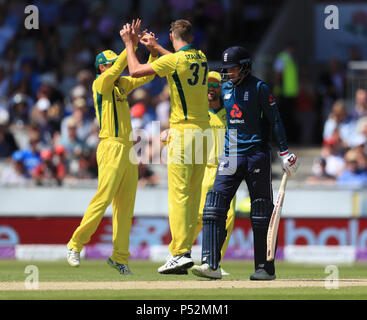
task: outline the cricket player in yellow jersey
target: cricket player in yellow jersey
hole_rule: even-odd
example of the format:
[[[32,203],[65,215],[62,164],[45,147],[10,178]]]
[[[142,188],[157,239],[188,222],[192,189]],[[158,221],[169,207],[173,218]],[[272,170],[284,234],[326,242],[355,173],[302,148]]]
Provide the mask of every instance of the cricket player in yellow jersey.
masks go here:
[[[186,20],[177,20],[171,24],[170,37],[175,53],[171,53],[160,46],[154,38],[146,39],[162,56],[152,63],[140,64],[135,55],[131,39],[132,29],[128,23],[123,28],[123,39],[126,46],[129,71],[132,77],[139,77],[157,74],[161,77],[166,77],[169,84],[171,104],[170,127],[167,164],[168,176],[168,200],[169,220],[172,239],[169,245],[170,256],[165,264],[157,269],[160,274],[187,274],[187,269],[191,267],[194,263],[191,257],[191,250],[194,239],[199,210],[201,191],[201,186],[206,164],[206,140],[203,136],[205,130],[209,130],[207,83],[208,66],[206,57],[203,52],[194,48],[192,44],[193,36],[191,23]],[[201,145],[196,137],[202,137]]]
[[[132,274],[128,267],[129,249],[129,237],[132,221],[138,178],[138,169],[136,161],[131,161],[130,157],[134,157],[133,142],[129,140],[132,130],[130,112],[127,96],[134,89],[152,80],[154,75],[135,79],[128,76],[119,77],[127,65],[126,49],[118,57],[112,50],[107,50],[97,55],[95,65],[97,72],[97,77],[93,83],[93,93],[96,115],[100,128],[99,138],[100,142],[97,151],[98,173],[98,190],[88,207],[79,226],[75,231],[67,246],[68,250],[67,260],[71,266],[80,266],[80,253],[84,245],[89,242],[91,237],[96,230],[107,208],[113,202],[113,215],[112,219],[113,233],[112,239],[113,243],[113,253],[107,261],[109,265],[117,269],[123,275]],[[135,49],[138,44],[139,36],[133,38]],[[155,59],[152,51],[148,61],[152,63]],[[137,30],[140,25],[140,20],[133,24]]]
[[[214,183],[217,171],[217,167],[219,162],[218,158],[223,152],[224,148],[225,132],[227,124],[227,117],[226,110],[221,102],[221,77],[219,73],[214,71],[208,72],[208,94],[209,108],[210,126],[214,133],[214,137],[213,142],[210,146],[211,148],[205,171],[204,177],[202,185],[200,207],[195,239],[196,239],[203,226],[203,211],[206,199],[207,192],[213,188]],[[224,257],[234,225],[236,198],[235,196],[231,202],[227,215],[226,224],[226,238],[221,250],[221,257]],[[221,267],[220,269],[221,275],[229,275]]]

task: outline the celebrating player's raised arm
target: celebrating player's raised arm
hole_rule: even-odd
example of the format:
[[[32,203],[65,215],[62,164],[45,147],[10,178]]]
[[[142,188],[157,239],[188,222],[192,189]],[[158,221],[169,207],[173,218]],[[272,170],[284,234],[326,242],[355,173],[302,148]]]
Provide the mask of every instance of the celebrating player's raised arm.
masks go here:
[[[130,75],[137,78],[150,75],[154,75],[155,71],[151,67],[149,63],[145,64],[141,64],[138,60],[134,51],[134,42],[137,38],[137,34],[134,27],[134,20],[132,24],[125,24],[123,28],[120,32],[122,38],[125,43],[127,54],[127,59],[129,70]]]
[[[141,86],[153,80],[153,79],[155,75],[154,74],[152,75],[146,76],[139,78],[134,78],[130,76],[125,76],[120,78],[119,83],[119,87],[123,88],[124,89],[126,94],[128,94],[136,88]],[[151,54],[149,58],[148,63],[155,61],[158,57]]]
[[[164,48],[156,41],[159,39],[154,37],[156,36],[152,33],[150,33],[151,37],[144,37],[140,40],[140,44],[141,43],[147,47],[150,51],[154,50],[156,52],[161,55],[164,55],[172,53],[168,50]]]
[[[127,54],[126,50],[122,51],[119,56],[110,50],[106,50],[98,55],[96,59],[96,66],[97,78],[95,83],[97,91],[101,94],[111,91],[114,85],[114,83],[119,77],[123,71],[127,66]],[[134,20],[134,26],[135,32],[139,35],[132,39],[132,43],[133,51],[135,51],[137,47],[138,43],[144,34],[139,34],[139,31],[141,22],[139,19],[135,22]]]

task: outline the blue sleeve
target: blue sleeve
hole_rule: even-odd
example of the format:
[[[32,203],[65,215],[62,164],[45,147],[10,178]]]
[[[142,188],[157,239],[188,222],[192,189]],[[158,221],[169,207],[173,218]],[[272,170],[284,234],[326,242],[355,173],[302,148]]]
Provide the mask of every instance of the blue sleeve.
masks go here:
[[[275,136],[278,143],[279,151],[284,151],[288,150],[288,145],[285,131],[276,101],[270,89],[265,83],[261,83],[259,90],[259,97],[261,106],[264,114],[271,124],[272,130]]]

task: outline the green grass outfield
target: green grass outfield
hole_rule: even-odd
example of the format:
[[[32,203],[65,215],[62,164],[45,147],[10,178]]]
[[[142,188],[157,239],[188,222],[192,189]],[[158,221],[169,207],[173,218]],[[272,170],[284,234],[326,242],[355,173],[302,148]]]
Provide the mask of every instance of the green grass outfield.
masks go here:
[[[0,299],[7,300],[58,299],[62,300],[79,299],[87,299],[158,300],[234,300],[263,299],[282,300],[286,299],[295,300],[316,300],[333,299],[354,300],[367,299],[367,263],[356,263],[352,265],[338,265],[339,279],[341,284],[348,279],[354,279],[359,286],[340,285],[338,289],[326,289],[322,284],[316,287],[300,286],[273,288],[266,287],[269,282],[256,283],[257,288],[220,288],[202,289],[198,288],[192,289],[159,289],[159,281],[175,281],[178,286],[186,281],[195,281],[204,285],[209,281],[211,285],[216,286],[225,281],[246,281],[250,286],[254,283],[248,281],[250,275],[253,271],[253,263],[249,261],[224,261],[223,267],[231,276],[225,276],[222,280],[208,280],[195,277],[190,273],[186,275],[159,275],[156,270],[162,264],[145,261],[132,260],[129,265],[135,275],[123,277],[103,260],[83,260],[80,268],[71,268],[66,261],[49,262],[31,261],[0,260],[0,282],[23,284],[29,275],[24,272],[28,265],[34,265],[38,267],[40,283],[47,282],[81,282],[85,283],[98,282],[111,282],[152,281],[158,286],[154,289],[138,289],[106,290],[102,289],[80,290],[0,290]],[[324,265],[305,265],[276,262],[277,280],[271,282],[281,284],[303,279],[307,283],[323,283],[327,276]]]

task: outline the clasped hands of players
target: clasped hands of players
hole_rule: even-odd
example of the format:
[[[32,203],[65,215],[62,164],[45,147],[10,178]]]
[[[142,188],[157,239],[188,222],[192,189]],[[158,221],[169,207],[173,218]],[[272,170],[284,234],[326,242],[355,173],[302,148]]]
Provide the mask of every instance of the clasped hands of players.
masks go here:
[[[299,166],[299,161],[296,155],[292,153],[291,155],[288,151],[287,149],[286,151],[280,152],[278,152],[278,157],[280,158],[283,171],[284,171],[289,175],[287,176],[291,178],[294,177]]]
[[[140,32],[141,22],[141,19],[132,20],[131,24],[127,22],[120,31],[120,35],[125,44],[130,41],[131,41],[135,48],[139,42],[145,46],[151,52],[152,56],[157,56],[158,53],[155,48],[158,39],[153,32],[148,32],[146,29]]]

